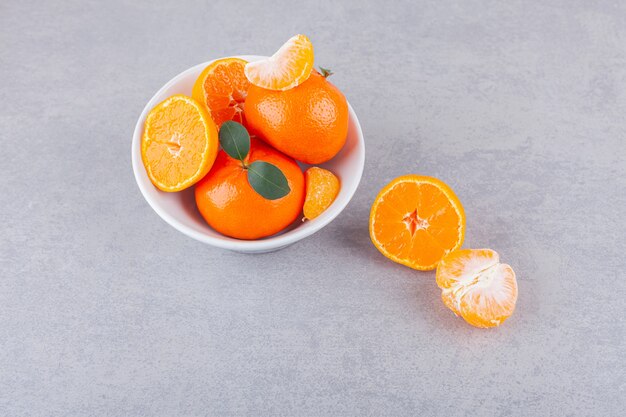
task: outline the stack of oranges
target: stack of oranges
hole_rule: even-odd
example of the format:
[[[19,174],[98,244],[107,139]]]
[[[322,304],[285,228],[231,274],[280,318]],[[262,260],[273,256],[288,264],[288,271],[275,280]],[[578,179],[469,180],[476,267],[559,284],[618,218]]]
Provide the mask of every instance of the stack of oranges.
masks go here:
[[[142,158],[149,177],[156,187],[165,192],[179,191],[195,185],[196,202],[200,213],[211,227],[222,234],[239,239],[258,239],[272,235],[291,225],[304,211],[304,219],[314,219],[332,204],[340,188],[339,178],[327,170],[313,166],[303,173],[296,160],[311,165],[321,164],[333,158],[344,146],[348,130],[348,104],[342,92],[327,80],[331,72],[322,68],[320,73],[313,68],[314,52],[310,41],[305,35],[296,35],[290,39],[272,56],[261,61],[249,62],[239,58],[225,58],[214,61],[205,68],[195,82],[191,96],[177,95],[170,97],[151,110],[146,119],[141,149]]]

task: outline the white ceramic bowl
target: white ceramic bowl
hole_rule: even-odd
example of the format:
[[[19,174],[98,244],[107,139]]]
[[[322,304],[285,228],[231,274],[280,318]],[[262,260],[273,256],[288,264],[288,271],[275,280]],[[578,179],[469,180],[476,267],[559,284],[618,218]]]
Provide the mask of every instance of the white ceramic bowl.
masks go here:
[[[175,77],[167,83],[152,97],[143,110],[136,124],[132,144],[132,163],[135,179],[146,201],[162,219],[181,232],[195,239],[216,247],[242,252],[253,253],[267,252],[279,249],[294,243],[316,232],[331,222],[346,206],[356,191],[363,172],[365,152],[363,135],[357,116],[349,103],[349,127],[347,141],[342,150],[331,160],[320,166],[331,171],[340,178],[341,188],[337,198],[329,208],[314,220],[301,222],[300,218],[285,230],[276,235],[257,240],[241,240],[228,237],[216,232],[204,221],[196,207],[193,187],[177,193],[163,192],[154,187],[148,177],[142,162],[140,148],[146,115],[156,105],[168,97],[175,94],[191,95],[193,84],[201,72],[210,62],[206,62],[188,69]],[[259,60],[265,57],[244,55],[239,57],[249,61]]]

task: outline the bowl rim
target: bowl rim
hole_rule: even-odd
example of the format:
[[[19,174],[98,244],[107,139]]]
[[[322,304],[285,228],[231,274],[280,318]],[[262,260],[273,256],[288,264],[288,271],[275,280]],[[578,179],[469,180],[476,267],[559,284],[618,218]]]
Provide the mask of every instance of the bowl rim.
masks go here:
[[[224,249],[247,252],[257,252],[268,251],[285,247],[313,234],[332,222],[345,208],[351,200],[360,184],[364,168],[365,158],[365,144],[361,126],[355,111],[347,100],[349,116],[354,121],[358,143],[356,149],[358,161],[358,170],[355,174],[356,181],[351,189],[345,190],[348,194],[346,199],[339,205],[334,204],[321,216],[315,219],[316,224],[308,228],[295,228],[288,233],[269,237],[257,240],[241,240],[226,236],[214,237],[206,235],[195,230],[182,223],[176,218],[160,208],[150,195],[147,189],[148,186],[154,187],[152,183],[146,184],[141,177],[140,170],[145,169],[141,163],[140,144],[143,127],[147,114],[157,104],[157,98],[166,90],[191,73],[200,71],[220,57],[191,67],[183,71],[172,78],[166,83],[152,96],[143,109],[136,122],[131,147],[131,161],[135,180],[144,198],[152,209],[167,223],[180,232],[200,242]],[[236,57],[250,61],[266,58],[265,56],[255,55],[233,55]]]

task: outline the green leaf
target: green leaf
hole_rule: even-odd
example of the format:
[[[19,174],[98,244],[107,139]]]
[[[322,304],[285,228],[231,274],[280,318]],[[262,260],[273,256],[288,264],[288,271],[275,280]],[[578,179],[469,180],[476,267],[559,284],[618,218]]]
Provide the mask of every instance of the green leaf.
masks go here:
[[[219,140],[222,147],[227,154],[233,158],[244,161],[250,150],[250,135],[244,126],[239,123],[232,121],[227,121],[222,124],[219,133]]]
[[[248,181],[254,190],[263,197],[270,200],[273,200],[281,198],[289,194],[290,190],[286,177],[279,168],[269,163],[262,161],[255,161],[248,166]]]

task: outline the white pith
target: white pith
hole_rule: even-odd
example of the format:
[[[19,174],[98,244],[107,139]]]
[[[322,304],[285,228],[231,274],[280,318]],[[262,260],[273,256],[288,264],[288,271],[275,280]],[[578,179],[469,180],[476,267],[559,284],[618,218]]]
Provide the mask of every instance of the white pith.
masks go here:
[[[420,217],[416,209],[412,212],[407,212],[403,218],[403,222],[413,237],[417,230],[426,230],[431,225],[427,220]]]
[[[174,132],[174,133],[170,139],[166,142],[167,147],[168,145],[168,150],[170,153],[174,158],[178,158],[183,148],[180,141],[182,135],[178,132]]]
[[[442,289],[443,294],[451,298],[457,311],[461,312],[461,303],[465,296],[470,292],[477,293],[487,298],[498,305],[504,305],[510,302],[508,298],[509,294],[504,290],[505,288],[502,272],[501,264],[497,253],[493,258],[479,265],[466,265],[464,273],[456,279],[450,287]],[[499,324],[501,320],[489,320],[494,324]],[[480,258],[473,261],[485,261]]]

